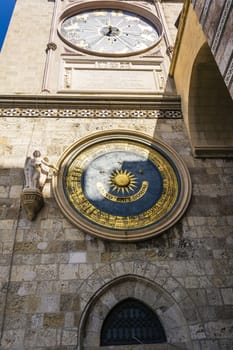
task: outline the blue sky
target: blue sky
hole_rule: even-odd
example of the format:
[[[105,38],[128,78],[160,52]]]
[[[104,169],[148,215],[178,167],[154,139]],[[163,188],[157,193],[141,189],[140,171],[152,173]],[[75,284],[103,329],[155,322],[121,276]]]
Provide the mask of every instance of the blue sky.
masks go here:
[[[16,0],[0,0],[0,50],[1,50],[4,40],[7,30],[11,16],[11,15],[13,11]]]

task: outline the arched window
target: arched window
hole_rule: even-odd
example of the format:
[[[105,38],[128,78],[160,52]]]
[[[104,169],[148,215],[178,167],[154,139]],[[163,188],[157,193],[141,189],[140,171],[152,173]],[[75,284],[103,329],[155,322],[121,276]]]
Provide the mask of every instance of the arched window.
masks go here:
[[[156,314],[147,306],[143,303],[133,298],[128,298],[116,305],[109,313],[104,321],[101,332],[101,346],[119,345],[142,344],[165,343],[166,339],[165,333],[161,324]]]

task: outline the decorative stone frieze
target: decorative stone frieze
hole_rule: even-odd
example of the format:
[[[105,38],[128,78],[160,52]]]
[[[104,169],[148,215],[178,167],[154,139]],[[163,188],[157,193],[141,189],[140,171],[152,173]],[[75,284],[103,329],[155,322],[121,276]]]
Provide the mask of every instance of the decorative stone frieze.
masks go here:
[[[182,114],[181,110],[158,109],[158,110],[152,108],[150,109],[140,109],[142,108],[134,109],[125,108],[115,109],[106,109],[102,108],[94,109],[86,107],[88,108],[73,109],[41,108],[0,108],[0,117],[21,117],[56,118],[64,118],[69,117],[76,118],[113,118],[134,118],[141,119],[139,118],[156,119],[182,119]]]

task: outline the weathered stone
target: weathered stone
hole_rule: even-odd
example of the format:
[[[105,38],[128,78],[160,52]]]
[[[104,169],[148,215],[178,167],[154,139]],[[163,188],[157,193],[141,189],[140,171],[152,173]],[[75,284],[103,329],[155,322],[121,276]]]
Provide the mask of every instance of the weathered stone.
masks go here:
[[[79,278],[79,265],[75,264],[61,264],[60,267],[59,274],[59,278],[62,280],[70,280]]]
[[[31,321],[31,328],[34,329],[38,329],[43,327],[43,323],[44,315],[42,314],[34,314],[33,316],[32,314]]]
[[[202,324],[194,324],[196,325],[191,325],[190,328],[191,335],[192,339],[196,340],[197,339],[205,339],[206,337],[205,331]]]
[[[221,289],[221,292],[223,299],[224,304],[229,305],[233,305],[233,288],[224,288],[226,289]]]
[[[45,312],[44,317],[44,319],[43,324],[45,328],[62,328],[64,325],[64,314],[60,313],[55,314],[53,313],[46,314]]]
[[[69,256],[69,263],[85,263],[86,261],[86,252],[77,252],[75,253],[70,253]]]
[[[62,334],[62,345],[76,345],[77,343],[77,329],[75,328],[72,329],[64,330]]]
[[[57,342],[56,339],[56,329],[49,329],[45,328],[38,331],[37,336],[37,342],[36,340],[37,346],[48,347],[55,346]]]
[[[60,306],[60,310],[65,312],[72,311],[78,312],[80,309],[80,297],[77,295],[73,294],[63,294],[61,295]]]
[[[214,321],[206,323],[205,325],[206,333],[210,338],[214,337],[221,338],[228,338],[232,339],[232,333],[233,321],[231,320],[219,320],[214,322]]]
[[[16,242],[15,247],[15,252],[19,254],[30,254],[35,253],[40,250],[38,250],[36,242]]]
[[[19,349],[23,349],[23,344],[24,330],[19,329],[17,330],[7,330],[3,333],[2,344],[2,349],[10,349],[14,350]]]
[[[45,312],[57,313],[60,309],[60,295],[52,294],[46,294],[41,296],[40,312],[47,313]]]
[[[218,289],[213,289],[214,288],[210,289],[207,289],[207,296],[208,304],[211,305],[222,305],[222,300],[220,292]]]

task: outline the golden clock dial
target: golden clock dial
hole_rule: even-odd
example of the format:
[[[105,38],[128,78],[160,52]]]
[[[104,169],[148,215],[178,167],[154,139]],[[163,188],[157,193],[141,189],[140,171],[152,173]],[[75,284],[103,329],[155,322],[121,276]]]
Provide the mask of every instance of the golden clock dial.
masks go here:
[[[156,45],[161,36],[161,26],[159,21],[156,17],[156,25],[147,19],[135,13],[117,9],[91,9],[73,15],[65,19],[61,24],[60,33],[63,39],[68,43],[77,48],[90,53],[95,54],[108,55],[106,56],[117,55],[122,56],[141,52]]]
[[[60,170],[54,189],[56,198],[63,212],[78,226],[85,231],[107,239],[123,241],[134,241],[147,238],[158,234],[170,227],[181,215],[186,207],[190,196],[190,179],[186,168],[182,161],[166,146],[160,142],[131,132],[116,131],[101,133],[81,141],[72,146],[66,154],[62,157],[58,166]]]

